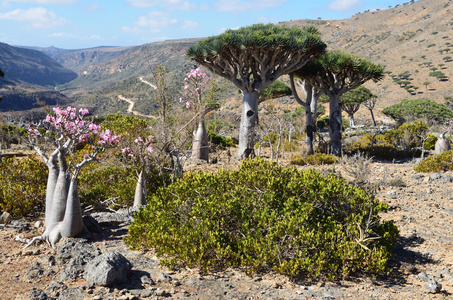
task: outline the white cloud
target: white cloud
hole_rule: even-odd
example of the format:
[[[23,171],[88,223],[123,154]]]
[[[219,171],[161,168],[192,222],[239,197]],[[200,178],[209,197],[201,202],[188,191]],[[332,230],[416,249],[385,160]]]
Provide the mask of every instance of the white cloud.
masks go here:
[[[123,32],[137,34],[141,34],[146,32],[141,29],[137,27],[133,27],[123,26],[121,29]]]
[[[42,5],[46,5],[65,6],[70,6],[75,5],[80,3],[80,0],[5,0],[4,3],[13,2],[20,3],[24,3]]]
[[[173,10],[182,10],[184,11],[197,9],[195,5],[186,0],[127,0],[127,1],[131,6],[136,7],[142,8],[159,6],[167,8]]]
[[[286,2],[286,0],[250,0],[246,1],[236,0],[219,0],[213,4],[216,10],[220,11],[236,13],[243,12],[258,11],[269,8],[276,7],[280,6]]]
[[[187,20],[183,22],[182,22],[181,26],[183,29],[192,30],[199,29],[200,27],[198,23],[193,21]]]
[[[166,27],[175,26],[178,24],[178,20],[174,18],[172,18],[170,14],[163,12],[155,11],[153,11],[143,16],[138,17],[140,18],[135,22],[135,26],[149,28],[151,31],[156,32],[160,31],[161,29]]]
[[[84,6],[83,9],[86,12],[94,12],[103,10],[98,1],[93,1],[89,4]]]
[[[31,8],[27,10],[19,9],[4,13],[0,13],[0,20],[12,20],[14,21],[30,23],[31,26],[35,28],[49,28],[63,26],[69,23],[66,19],[59,17],[53,12],[41,7]]]
[[[339,11],[347,11],[352,9],[359,4],[363,2],[360,0],[335,0],[327,5],[326,8],[330,10]]]

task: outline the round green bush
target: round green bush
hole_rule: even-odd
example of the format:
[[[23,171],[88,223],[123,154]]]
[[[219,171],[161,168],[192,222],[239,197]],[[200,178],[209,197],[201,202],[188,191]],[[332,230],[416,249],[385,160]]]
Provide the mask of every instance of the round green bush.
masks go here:
[[[46,164],[35,155],[31,155],[27,157],[19,159],[13,158],[3,158],[0,164],[0,210],[9,212],[15,216],[23,216],[28,215],[33,212],[39,212],[43,211],[45,199],[47,176],[48,173]]]
[[[221,270],[230,266],[243,267],[248,275],[271,269],[291,277],[299,276],[324,277],[333,279],[356,272],[383,272],[398,233],[396,226],[390,221],[382,221],[379,216],[380,211],[385,211],[388,207],[364,191],[355,188],[333,175],[324,178],[315,170],[299,171],[293,167],[287,168],[259,159],[244,161],[237,171],[220,170],[215,174],[199,172],[186,174],[177,182],[165,188],[159,189],[148,201],[148,205],[135,214],[135,219],[129,228],[129,234],[124,239],[125,243],[133,249],[155,248],[158,256],[163,257],[162,263],[170,267],[202,267],[204,271]]]
[[[444,171],[453,170],[453,150],[449,150],[451,151],[446,151],[438,155],[434,155],[426,158],[419,163],[414,166],[414,170],[417,172],[425,172],[423,173],[432,172],[439,172]]]
[[[331,155],[323,153],[314,153],[316,154],[312,154],[305,156],[304,156],[300,154],[296,154],[291,157],[290,164],[295,165],[328,165],[336,163],[338,161],[338,157],[336,156]]]

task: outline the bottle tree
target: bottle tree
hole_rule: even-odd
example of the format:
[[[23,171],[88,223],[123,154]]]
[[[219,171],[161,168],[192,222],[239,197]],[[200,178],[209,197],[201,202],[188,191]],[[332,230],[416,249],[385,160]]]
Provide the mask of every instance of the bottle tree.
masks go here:
[[[152,145],[154,142],[154,136],[151,135],[149,122],[147,120],[140,117],[130,115],[126,116],[117,114],[109,114],[102,124],[103,127],[108,129],[117,134],[121,135],[121,139],[118,146],[121,147],[122,161],[126,164],[133,167],[136,171],[137,179],[133,205],[134,207],[146,205],[146,200],[147,192],[146,181],[147,173],[154,169],[155,167],[152,162],[151,154],[154,152]]]
[[[98,125],[84,118],[88,114],[88,110],[84,109],[77,110],[73,107],[62,108],[56,107],[53,114],[49,114],[37,127],[29,129],[28,133],[29,141],[35,150],[44,160],[49,169],[46,191],[45,216],[45,229],[42,235],[34,238],[27,246],[37,239],[45,240],[53,246],[63,237],[73,237],[79,235],[83,229],[82,214],[77,187],[77,179],[81,169],[87,164],[96,160],[97,156],[108,148],[117,144],[120,138],[115,135],[111,134],[110,130],[104,130]],[[43,139],[47,140],[54,150],[48,151],[38,143]],[[85,145],[84,149],[85,153],[81,157],[74,155],[78,146]]]
[[[239,142],[238,158],[254,157],[255,129],[258,118],[258,101],[260,93],[266,89],[269,85],[281,76],[299,69],[324,51],[327,46],[321,40],[318,35],[309,30],[297,28],[290,28],[268,24],[258,24],[236,30],[228,30],[222,34],[202,40],[188,49],[186,54],[188,58],[195,61],[220,76],[232,82],[243,92],[243,98]]]
[[[185,90],[184,95],[180,98],[180,102],[185,104],[186,108],[195,111],[196,115],[195,114],[196,127],[193,133],[192,152],[192,158],[194,158],[209,161],[209,148],[208,137],[205,124],[205,117],[208,112],[219,107],[219,104],[215,101],[214,96],[215,87],[213,82],[199,67],[190,71],[184,81],[185,82],[184,89]]]
[[[377,82],[383,78],[384,74],[384,66],[352,54],[345,53],[341,51],[334,51],[325,53],[293,73],[298,77],[311,83],[310,84],[317,88],[329,97],[329,131],[331,144],[332,154],[337,156],[341,156],[341,147],[342,143],[341,136],[341,117],[340,96],[370,80]]]

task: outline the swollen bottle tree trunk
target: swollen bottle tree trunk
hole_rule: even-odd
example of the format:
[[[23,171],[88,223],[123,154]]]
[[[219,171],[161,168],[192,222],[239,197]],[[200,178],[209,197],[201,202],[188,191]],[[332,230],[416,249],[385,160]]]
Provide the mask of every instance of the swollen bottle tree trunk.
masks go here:
[[[134,207],[139,206],[144,206],[147,204],[146,201],[146,185],[143,167],[140,173],[139,174],[136,186],[134,197],[134,201],[133,205]]]
[[[203,119],[202,118],[199,122],[196,130],[194,130],[193,136],[192,157],[198,159],[205,160],[207,163],[209,160],[209,150],[208,135],[206,130],[205,123]]]

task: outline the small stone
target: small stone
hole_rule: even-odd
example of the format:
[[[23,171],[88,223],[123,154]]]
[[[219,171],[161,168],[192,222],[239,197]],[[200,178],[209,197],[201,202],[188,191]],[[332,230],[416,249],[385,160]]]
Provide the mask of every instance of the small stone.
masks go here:
[[[97,295],[93,297],[93,300],[100,300],[101,298],[101,296]]]
[[[0,216],[0,224],[8,224],[11,220],[11,214],[10,214],[7,212],[3,212]]]
[[[145,290],[140,293],[140,297],[147,298],[147,297],[151,297],[154,293],[154,291],[152,290]]]
[[[34,228],[38,229],[42,227],[43,227],[44,224],[43,221],[39,220],[35,222],[33,226]]]
[[[181,283],[177,280],[176,279],[173,283],[174,286],[177,287],[181,285]]]
[[[166,281],[171,282],[172,280],[171,276],[170,276],[165,273],[160,273],[159,276],[162,281]]]
[[[435,293],[439,293],[442,289],[442,285],[433,279],[429,279],[427,283],[426,283],[424,287],[426,292],[434,294]]]
[[[429,282],[428,281],[429,279],[426,273],[424,272],[420,272],[418,276],[421,281]]]
[[[278,289],[282,286],[276,282],[274,282],[272,286],[272,288],[277,289]]]
[[[254,280],[252,281],[257,282],[262,280],[262,277],[258,276],[257,276],[252,279]]]
[[[165,295],[165,290],[163,290],[159,288],[157,288],[155,292],[157,296],[161,296]]]
[[[141,278],[141,282],[142,284],[155,285],[155,283],[150,276],[147,275],[143,275]]]

